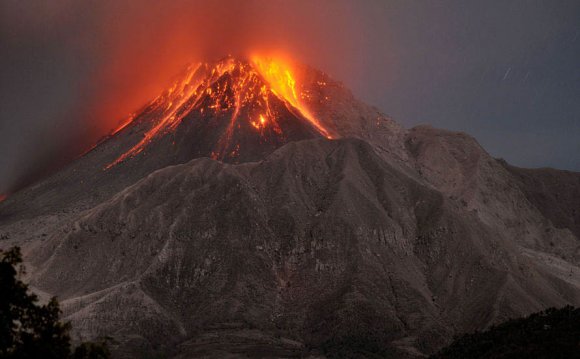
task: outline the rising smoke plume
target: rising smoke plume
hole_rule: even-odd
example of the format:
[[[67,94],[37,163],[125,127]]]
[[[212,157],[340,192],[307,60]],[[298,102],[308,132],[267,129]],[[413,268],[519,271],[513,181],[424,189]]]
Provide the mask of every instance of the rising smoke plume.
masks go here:
[[[50,1],[31,0],[27,1],[5,1],[0,4],[1,87],[0,114],[0,193],[8,192],[31,182],[71,160],[113,129],[131,113],[161,92],[188,62],[217,59],[228,54],[243,56],[256,52],[287,56],[330,72],[347,67],[354,56],[361,53],[357,39],[361,34],[350,20],[355,9],[353,2],[333,1],[222,0],[202,1],[109,0],[91,1],[58,0]]]

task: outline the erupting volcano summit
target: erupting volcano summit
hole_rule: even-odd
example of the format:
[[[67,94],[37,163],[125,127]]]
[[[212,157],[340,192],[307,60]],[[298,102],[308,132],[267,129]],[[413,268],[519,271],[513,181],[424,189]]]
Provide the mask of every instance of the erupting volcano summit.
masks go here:
[[[168,166],[186,163],[194,159],[206,157],[225,163],[236,164],[262,160],[277,149],[289,143],[311,139],[338,139],[344,137],[356,137],[381,142],[380,151],[391,150],[396,152],[401,150],[399,142],[388,140],[401,135],[402,128],[377,110],[356,100],[348,89],[322,72],[291,61],[254,56],[245,59],[228,56],[218,61],[194,63],[186,67],[169,88],[126,119],[123,123],[67,167],[44,183],[74,183],[67,191],[59,191],[53,194],[61,201],[73,201],[83,207],[91,205],[155,171]],[[44,204],[37,208],[43,213],[50,209]]]
[[[107,169],[142,153],[166,136],[170,136],[172,143],[182,146],[186,136],[192,150],[223,161],[236,162],[240,160],[256,159],[267,151],[293,140],[317,137],[334,138],[334,134],[312,115],[306,104],[313,90],[301,86],[293,69],[283,62],[255,57],[250,60],[240,60],[230,56],[214,63],[198,63],[190,66],[171,87],[155,99],[142,111],[133,115],[120,127],[113,134],[131,130],[138,126],[145,126],[143,137],[108,165]],[[325,82],[319,82],[317,86],[323,86]]]

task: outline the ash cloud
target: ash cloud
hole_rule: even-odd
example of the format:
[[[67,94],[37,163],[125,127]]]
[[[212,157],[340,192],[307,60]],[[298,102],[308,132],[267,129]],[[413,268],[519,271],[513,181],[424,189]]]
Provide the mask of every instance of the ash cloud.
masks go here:
[[[580,112],[578,70],[580,39],[577,20],[580,15],[580,3],[576,0],[527,0],[472,2],[445,0],[433,2],[401,0],[368,1],[350,0],[249,0],[165,1],[143,0],[26,0],[0,0],[0,194],[36,179],[75,157],[162,90],[187,62],[220,57],[227,54],[242,55],[248,51],[283,52],[295,59],[322,70],[343,81],[362,99],[376,105],[407,127],[426,121],[437,127],[465,131],[475,136],[490,153],[517,165],[529,167],[550,166],[580,171]]]
[[[68,162],[114,128],[130,114],[158,94],[186,64],[193,61],[217,59],[229,54],[240,56],[255,52],[281,52],[290,54],[299,61],[324,68],[333,69],[349,63],[348,58],[357,52],[357,31],[348,20],[353,10],[353,2],[272,1],[260,0],[236,1],[198,1],[110,0],[81,2],[70,0],[33,1],[8,1],[0,3],[0,77],[0,154],[0,193],[13,190],[29,183]]]

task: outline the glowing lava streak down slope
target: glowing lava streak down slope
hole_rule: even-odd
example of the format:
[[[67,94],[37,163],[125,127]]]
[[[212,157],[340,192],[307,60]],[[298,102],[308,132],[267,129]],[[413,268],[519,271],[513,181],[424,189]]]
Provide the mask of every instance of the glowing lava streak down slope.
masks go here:
[[[193,77],[202,65],[198,64],[195,66],[189,66],[186,72],[185,78],[181,81],[176,82],[173,86],[161,95],[151,102],[150,106],[153,107],[153,111],[158,110],[161,112],[160,119],[156,125],[145,134],[143,139],[132,148],[106,167],[107,169],[123,161],[128,158],[136,155],[143,151],[147,144],[151,142],[156,137],[162,134],[176,125],[188,111],[180,111],[181,107],[194,95],[195,95],[200,83],[192,83]],[[130,124],[137,116],[131,114],[131,117],[120,127],[113,132],[114,135],[119,132]]]
[[[298,95],[297,86],[295,77],[292,73],[289,66],[278,60],[266,59],[254,56],[252,60],[259,72],[269,84],[273,92],[287,101],[295,108],[299,110],[302,115],[324,136],[329,139],[334,138],[311,113],[302,103]]]
[[[252,62],[245,62],[229,57],[216,63],[199,63],[188,67],[182,79],[175,82],[173,86],[151,102],[144,113],[154,121],[153,126],[147,130],[139,142],[104,169],[108,169],[129,158],[138,155],[156,138],[172,132],[187,115],[195,110],[200,114],[233,111],[227,129],[220,137],[216,150],[210,155],[215,159],[223,159],[230,145],[234,129],[239,126],[240,108],[253,103],[257,104],[246,115],[248,124],[262,135],[267,127],[279,135],[282,135],[278,122],[277,115],[270,107],[269,96],[274,96],[287,105],[287,109],[303,118],[322,135],[327,138],[332,138],[328,131],[315,119],[300,101],[295,78],[288,67],[279,62],[254,58]],[[140,115],[131,115],[124,124],[114,131],[113,135],[123,130],[134,121],[140,118]]]

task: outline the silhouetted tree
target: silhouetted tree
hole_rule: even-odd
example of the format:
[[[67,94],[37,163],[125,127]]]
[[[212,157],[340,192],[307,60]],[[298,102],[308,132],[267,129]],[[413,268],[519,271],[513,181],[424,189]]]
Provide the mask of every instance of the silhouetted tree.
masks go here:
[[[560,309],[551,308],[539,313],[535,313],[525,318],[511,320],[490,328],[486,331],[463,335],[455,340],[452,344],[430,358],[434,359],[453,359],[458,358],[485,359],[489,358],[500,359],[532,358],[537,359],[580,359],[580,309],[568,306]]]
[[[71,357],[77,359],[87,358],[96,359],[109,357],[109,353],[105,345],[90,343],[82,343],[71,355],[71,348],[69,332],[71,327],[69,323],[63,323],[59,322],[60,309],[56,298],[52,298],[46,305],[38,304],[38,298],[34,293],[29,293],[27,285],[18,279],[18,276],[24,274],[21,252],[17,246],[7,251],[0,250],[0,359],[35,359],[39,358],[48,359],[61,359]]]

